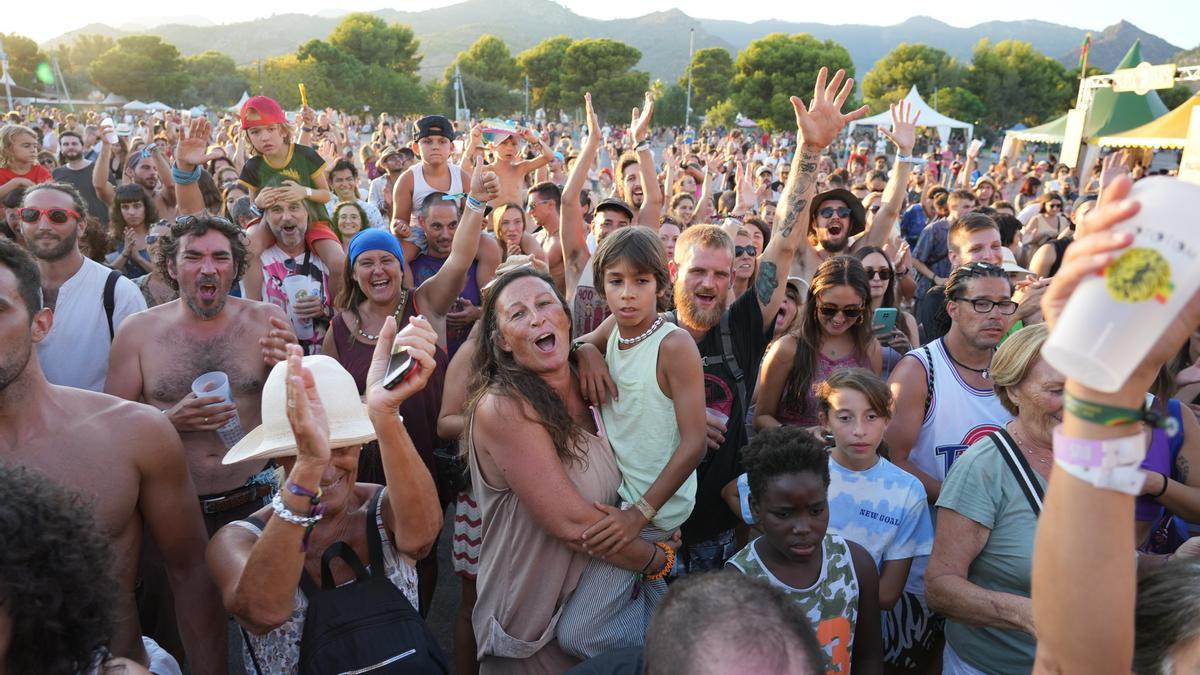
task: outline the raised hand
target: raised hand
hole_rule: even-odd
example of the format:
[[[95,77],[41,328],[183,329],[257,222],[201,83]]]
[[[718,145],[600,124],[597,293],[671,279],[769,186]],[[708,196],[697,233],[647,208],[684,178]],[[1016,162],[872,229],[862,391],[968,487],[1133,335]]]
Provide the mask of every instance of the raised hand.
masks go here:
[[[435,353],[438,335],[423,316],[412,317],[403,330],[397,331],[395,317],[388,317],[385,321],[375,348],[367,377],[366,398],[368,407],[371,411],[394,415],[400,404],[424,388],[436,366]],[[389,390],[383,387],[383,381],[391,354],[401,347],[407,349],[409,356],[417,362],[417,368],[401,382]]]
[[[317,464],[326,464],[330,461],[329,426],[327,416],[319,396],[312,373],[302,365],[303,352],[297,345],[288,345],[286,392],[287,418],[297,444],[297,460],[307,460]]]
[[[480,201],[487,202],[499,197],[500,183],[495,172],[482,170],[482,158],[477,154],[474,159],[474,164],[470,181],[470,196]]]
[[[584,96],[587,131],[587,145],[591,147],[597,147],[601,140],[600,125],[594,109],[590,92],[586,92]],[[615,156],[615,152],[610,150],[610,154]]]
[[[913,114],[911,103],[902,99],[899,103],[890,105],[892,121],[892,127],[890,131],[881,127],[880,131],[897,147],[899,154],[910,157],[915,143],[916,130],[916,124],[920,116],[920,110]]]
[[[1129,170],[1128,164],[1130,158],[1126,151],[1123,149],[1111,153],[1103,159],[1100,177],[1100,191],[1101,193],[1119,177],[1128,174]]]
[[[635,144],[644,140],[648,137],[655,103],[653,92],[647,91],[645,94],[644,105],[640,110],[637,106],[632,109],[631,131]]]
[[[795,111],[798,134],[802,143],[816,150],[823,149],[829,145],[848,122],[864,117],[868,111],[867,105],[843,115],[841,108],[853,90],[854,82],[853,78],[845,78],[845,72],[839,69],[828,83],[828,67],[822,67],[818,74],[813,99],[807,107],[799,97],[790,97]]]

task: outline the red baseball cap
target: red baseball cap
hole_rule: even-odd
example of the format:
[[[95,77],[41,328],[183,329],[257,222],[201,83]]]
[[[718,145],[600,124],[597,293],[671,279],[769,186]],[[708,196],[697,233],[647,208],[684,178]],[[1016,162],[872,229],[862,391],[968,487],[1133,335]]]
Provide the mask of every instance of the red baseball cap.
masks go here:
[[[246,129],[256,127],[288,123],[286,115],[278,102],[269,97],[260,95],[249,98],[243,105],[240,112],[241,128]]]

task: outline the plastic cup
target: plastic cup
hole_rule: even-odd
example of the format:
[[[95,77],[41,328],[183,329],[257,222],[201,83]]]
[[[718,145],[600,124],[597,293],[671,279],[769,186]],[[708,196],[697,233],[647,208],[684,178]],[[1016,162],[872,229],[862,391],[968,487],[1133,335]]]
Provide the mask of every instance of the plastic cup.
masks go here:
[[[722,424],[727,425],[729,419],[728,415],[718,410],[706,406],[706,415],[716,420]]]
[[[228,377],[225,373],[217,370],[204,374],[195,379],[192,384],[192,392],[199,397],[221,396],[226,402],[233,403]],[[244,435],[240,422],[240,417],[235,409],[233,417],[223,425],[216,430],[227,449],[233,447]]]
[[[293,308],[295,301],[310,295],[316,295],[320,293],[320,287],[316,280],[303,275],[292,275],[285,278],[282,283],[282,290],[288,297],[287,310],[298,339],[305,340],[313,338],[314,334],[313,320],[306,318],[300,318],[295,315]]]
[[[1129,197],[1142,203],[1138,215],[1113,227],[1114,231],[1134,231],[1134,243],[1120,254],[1103,275],[1085,279],[1073,293],[1042,352],[1047,361],[1066,376],[1098,391],[1118,392],[1167,327],[1200,286],[1200,213],[1193,205],[1200,203],[1200,186],[1167,177],[1154,177],[1135,182]]]

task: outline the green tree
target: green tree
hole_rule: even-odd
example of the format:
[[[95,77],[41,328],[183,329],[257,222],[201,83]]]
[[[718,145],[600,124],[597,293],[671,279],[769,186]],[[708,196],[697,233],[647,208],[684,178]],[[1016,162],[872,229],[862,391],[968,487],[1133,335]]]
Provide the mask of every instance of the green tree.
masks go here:
[[[88,66],[102,54],[115,46],[115,41],[108,36],[97,34],[78,35],[71,43],[58,45],[53,54],[58,58],[60,67],[73,95],[81,97],[96,86],[89,76]]]
[[[865,100],[873,112],[881,112],[904,97],[914,84],[925,98],[931,98],[936,89],[958,86],[964,69],[956,60],[944,51],[922,44],[902,43],[874,64],[876,65],[862,79],[862,90]]]
[[[1157,90],[1157,93],[1164,104],[1170,109],[1174,109],[1184,103],[1195,94],[1188,86],[1182,84],[1178,84],[1170,88]]]
[[[38,66],[47,61],[47,57],[39,48],[35,41],[25,36],[15,33],[9,33],[2,36],[4,49],[9,61],[9,74],[16,85],[27,90],[41,90],[37,75]]]
[[[183,104],[188,105],[204,104],[208,106],[227,106],[237,101],[242,92],[249,89],[250,83],[246,75],[239,71],[233,59],[224,53],[211,50],[185,59],[185,68],[189,77],[190,85],[184,93]]]
[[[731,80],[734,76],[734,67],[733,58],[727,50],[717,47],[698,50],[694,53],[691,63],[692,87],[692,111],[705,111],[729,96]],[[679,79],[679,86],[687,89],[687,72]]]
[[[980,99],[969,91],[961,87],[950,87],[939,89],[937,99],[939,112],[950,117],[975,124],[979,124],[987,112],[986,107]]]
[[[556,110],[571,107],[577,102],[566,100],[560,78],[566,51],[574,43],[571,38],[564,36],[549,37],[531,48],[520,53],[516,59],[520,70],[530,79],[531,96],[533,105],[550,110]]]
[[[829,67],[831,73],[843,68],[850,78],[854,75],[853,63],[847,50],[839,44],[831,40],[820,41],[808,34],[787,35],[782,33],[775,33],[751,42],[739,55],[735,64],[735,74],[732,84],[732,100],[736,108],[768,130],[792,129],[795,124],[794,110],[789,100],[792,95],[810,99],[818,71],[823,66]]]
[[[591,92],[594,107],[598,115],[618,119],[626,118],[633,106],[638,106],[650,84],[648,72],[632,70],[641,57],[641,51],[625,43],[614,40],[589,38],[575,42],[568,47],[564,55],[561,71],[561,84],[568,107],[574,102],[581,100],[585,92]]]
[[[399,24],[390,24],[375,15],[364,13],[352,13],[343,18],[328,38],[329,44],[344,50],[363,64],[383,66],[405,73],[416,74],[422,58],[418,53],[420,44],[411,27]]]
[[[1057,61],[1038,52],[1030,43],[1013,40],[1005,40],[993,45],[985,38],[975,48],[971,64],[963,78],[963,86],[981,100],[985,108],[984,123],[994,128],[1007,128],[1020,122],[1030,125],[1038,124],[1063,113],[1069,106],[1079,81],[1070,79],[1064,66]]]
[[[710,129],[714,129],[721,126],[728,128],[732,128],[736,121],[738,110],[732,99],[725,99],[707,110],[704,119],[703,128]]]
[[[484,35],[465,51],[459,53],[454,62],[445,70],[441,96],[447,108],[453,108],[455,96],[453,86],[456,67],[461,70],[468,105],[475,115],[506,115],[523,106],[523,97],[513,91],[521,76],[521,70],[505,43],[495,35]]]
[[[139,35],[121,38],[116,45],[99,56],[89,67],[88,71],[92,81],[102,88],[128,98],[147,101],[158,100],[173,104],[180,104],[179,96],[188,85],[188,76],[178,49],[157,36]]]
[[[655,125],[672,126],[683,126],[685,120],[686,98],[686,89],[678,84],[667,85],[661,80],[655,80],[651,85],[650,90],[654,93],[656,102],[653,121]],[[697,122],[698,115],[694,114],[692,118],[693,124]],[[697,106],[693,105],[694,111]]]

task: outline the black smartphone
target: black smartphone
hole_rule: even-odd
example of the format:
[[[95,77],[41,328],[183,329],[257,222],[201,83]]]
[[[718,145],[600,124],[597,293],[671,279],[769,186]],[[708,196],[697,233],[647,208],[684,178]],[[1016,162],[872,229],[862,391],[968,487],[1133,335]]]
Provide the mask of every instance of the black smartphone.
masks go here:
[[[403,381],[416,369],[417,363],[408,353],[407,348],[400,348],[399,350],[392,353],[390,357],[383,381],[383,388],[390,390]]]

